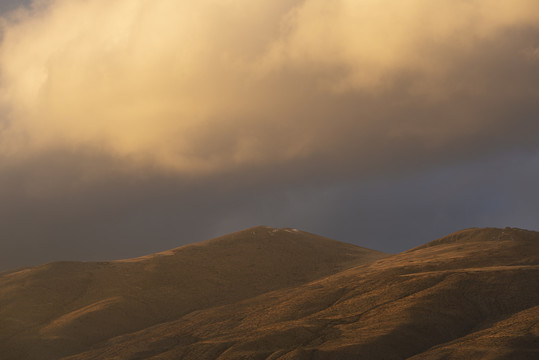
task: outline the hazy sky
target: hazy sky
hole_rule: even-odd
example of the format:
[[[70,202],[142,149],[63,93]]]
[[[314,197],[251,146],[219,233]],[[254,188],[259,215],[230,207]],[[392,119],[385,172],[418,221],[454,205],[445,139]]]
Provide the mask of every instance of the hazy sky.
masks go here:
[[[539,228],[539,2],[535,0],[203,0],[73,0],[25,1],[1,0],[0,87],[0,269],[59,260],[88,260],[130,257],[175,247],[259,224],[293,227],[384,251],[398,252],[460,229],[477,226]]]

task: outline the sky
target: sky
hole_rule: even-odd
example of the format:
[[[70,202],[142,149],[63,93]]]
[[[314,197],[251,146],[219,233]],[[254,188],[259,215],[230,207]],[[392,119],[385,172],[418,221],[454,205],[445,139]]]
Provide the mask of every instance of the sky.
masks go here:
[[[535,0],[303,0],[112,0],[1,0],[0,9],[0,270],[63,260],[103,260],[133,257],[168,249],[254,226],[292,227],[382,251],[397,253],[467,227],[514,227],[539,230],[539,3]]]

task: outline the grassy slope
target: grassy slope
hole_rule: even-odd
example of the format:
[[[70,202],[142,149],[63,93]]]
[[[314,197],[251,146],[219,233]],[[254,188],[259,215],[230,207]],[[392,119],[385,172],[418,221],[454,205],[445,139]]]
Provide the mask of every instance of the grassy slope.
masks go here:
[[[513,229],[472,229],[456,233],[412,250],[353,268],[292,288],[281,289],[231,304],[193,312],[176,320],[112,339],[94,350],[79,354],[70,359],[228,359],[412,359],[534,359],[539,357],[539,291],[539,233]]]
[[[152,325],[173,320],[193,311],[232,303],[274,290],[296,286],[384,256],[379,252],[290,229],[274,229],[266,227],[256,227],[204,242],[136,259],[94,263],[69,262],[53,263],[0,275],[0,350],[3,359],[52,359],[86,350],[112,337],[146,328]]]

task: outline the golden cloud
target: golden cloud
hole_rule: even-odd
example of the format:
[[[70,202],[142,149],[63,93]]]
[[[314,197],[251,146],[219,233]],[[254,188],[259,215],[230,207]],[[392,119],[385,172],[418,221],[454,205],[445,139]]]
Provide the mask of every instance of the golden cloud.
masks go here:
[[[488,105],[494,100],[508,112],[531,105],[539,92],[537,83],[520,81],[537,75],[537,58],[528,54],[538,46],[539,2],[532,0],[491,1],[419,0],[316,0],[292,1],[202,0],[198,1],[146,0],[50,0],[5,16],[2,25],[3,38],[0,49],[0,98],[5,116],[0,132],[0,152],[7,157],[28,156],[52,148],[93,147],[117,157],[130,159],[186,174],[208,174],[231,168],[292,162],[312,157],[350,158],[359,165],[370,162],[373,152],[390,159],[390,147],[399,146],[414,155],[426,149],[439,149],[487,126],[503,129],[511,123]],[[515,66],[515,76],[499,74],[503,69]]]

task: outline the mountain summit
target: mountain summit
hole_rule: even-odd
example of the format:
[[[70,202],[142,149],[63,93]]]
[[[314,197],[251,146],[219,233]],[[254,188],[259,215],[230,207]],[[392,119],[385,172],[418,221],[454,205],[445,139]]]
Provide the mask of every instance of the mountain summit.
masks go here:
[[[276,229],[264,226],[258,226],[214,239],[138,258],[105,262],[58,262],[2,274],[0,280],[0,347],[3,359],[56,359],[61,356],[81,351],[113,337],[177,318],[194,311],[232,303],[274,290],[296,286],[368,262],[388,256],[380,252],[337,241],[294,229]]]
[[[0,279],[0,350],[4,359],[274,359],[475,359],[536,359],[539,351],[539,233],[512,228],[464,230],[397,255],[389,255],[296,230],[255,227],[215,239],[140,258],[98,263],[54,263],[3,274]]]

